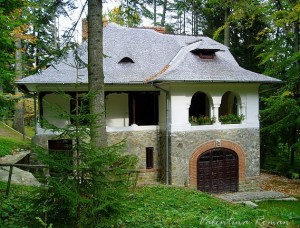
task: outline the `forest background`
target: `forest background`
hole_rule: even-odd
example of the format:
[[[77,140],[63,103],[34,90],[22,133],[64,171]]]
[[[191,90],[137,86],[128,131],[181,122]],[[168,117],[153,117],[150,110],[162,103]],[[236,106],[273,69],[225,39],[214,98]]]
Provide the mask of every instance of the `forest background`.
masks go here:
[[[103,17],[122,26],[135,27],[142,26],[142,22],[156,26],[165,27],[168,33],[179,34],[208,36],[228,46],[241,67],[259,73],[281,79],[283,83],[274,85],[264,85],[260,87],[261,164],[262,168],[299,178],[300,166],[300,143],[299,139],[300,113],[300,56],[299,47],[300,3],[296,0],[221,0],[141,0],[128,0],[119,2],[109,1],[103,5],[114,5],[111,10],[104,11]],[[81,18],[85,11],[89,1],[49,0],[0,0],[0,117],[2,121],[11,122],[14,128],[21,132],[24,131],[24,125],[33,125],[33,107],[30,97],[21,93],[14,85],[14,81],[40,71],[61,58],[65,53],[76,45],[78,34],[77,26],[81,23]],[[62,18],[70,18],[75,9],[75,19],[68,29],[62,29],[57,25],[64,23]]]

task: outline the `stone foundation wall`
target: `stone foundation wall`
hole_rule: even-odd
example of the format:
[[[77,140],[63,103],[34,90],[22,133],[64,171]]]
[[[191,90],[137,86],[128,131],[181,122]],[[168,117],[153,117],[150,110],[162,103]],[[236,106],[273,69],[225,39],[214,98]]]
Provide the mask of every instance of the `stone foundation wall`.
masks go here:
[[[110,145],[117,143],[125,139],[125,146],[123,149],[123,153],[137,156],[138,160],[137,169],[141,172],[139,172],[137,185],[151,184],[158,183],[161,179],[161,158],[160,141],[159,132],[156,130],[149,130],[145,131],[133,131],[109,132],[107,133],[109,146]],[[153,147],[153,169],[146,169],[146,147]]]
[[[108,140],[108,144],[111,145],[118,143],[124,140],[125,141],[125,145],[123,149],[123,153],[137,156],[138,160],[137,169],[141,171],[138,176],[138,184],[148,184],[157,183],[161,178],[161,159],[160,140],[159,132],[156,130],[149,130],[145,131],[133,131],[107,132]],[[54,134],[40,134],[33,137],[32,142],[48,150],[48,140],[56,138]],[[146,169],[146,147],[153,147],[153,161],[154,165],[153,169]]]
[[[244,158],[241,176],[243,176],[239,181],[239,191],[253,190],[257,189],[260,170],[260,153],[259,128],[246,128],[244,129],[216,130],[203,130],[187,132],[172,132],[169,143],[170,147],[169,163],[171,171],[169,176],[172,184],[180,186],[191,186],[190,173],[190,160],[193,153],[202,145],[213,140],[217,141],[232,142],[238,145]],[[137,184],[151,184],[161,182],[165,183],[166,141],[165,132],[160,132],[157,130],[149,130],[145,131],[130,131],[108,132],[108,141],[110,145],[117,143],[125,139],[125,145],[123,149],[124,153],[137,156],[139,160],[137,167],[140,171]],[[52,135],[38,135],[33,138],[33,142],[48,149],[48,140],[55,137]],[[146,147],[154,147],[153,157],[154,165],[153,169],[146,169]]]
[[[185,132],[172,132],[171,137],[171,156],[172,184],[182,186],[190,185],[190,164],[189,164],[192,154],[202,145],[213,140],[220,141],[232,142],[237,145],[238,145],[244,156],[244,160],[242,169],[242,179],[240,176],[240,189],[246,190],[247,186],[251,186],[248,188],[255,188],[255,182],[250,179],[259,176],[260,170],[260,151],[259,128],[246,128],[244,129],[216,130],[212,130]]]

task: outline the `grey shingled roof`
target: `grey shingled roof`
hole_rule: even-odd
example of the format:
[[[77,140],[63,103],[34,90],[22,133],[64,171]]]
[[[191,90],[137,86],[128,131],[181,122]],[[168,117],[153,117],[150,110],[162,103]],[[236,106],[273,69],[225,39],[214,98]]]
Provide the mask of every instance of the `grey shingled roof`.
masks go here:
[[[104,54],[107,56],[104,60],[104,67],[105,83],[128,84],[153,82],[158,81],[175,81],[224,82],[278,82],[279,80],[266,76],[248,71],[240,67],[230,53],[227,47],[209,38],[205,37],[184,36],[161,34],[150,29],[130,28],[121,27],[113,23],[111,23],[104,28]],[[76,79],[76,69],[74,66],[74,55],[72,51],[63,59],[58,64],[54,64],[42,72],[25,78],[17,82],[17,84],[49,84],[74,83],[77,81],[83,83],[88,83],[88,73],[86,68],[79,69],[79,80]],[[213,60],[202,60],[190,51],[197,49],[220,49]],[[80,48],[81,55],[81,59],[87,63],[87,44],[83,43]],[[135,63],[118,63],[125,57],[130,57]]]

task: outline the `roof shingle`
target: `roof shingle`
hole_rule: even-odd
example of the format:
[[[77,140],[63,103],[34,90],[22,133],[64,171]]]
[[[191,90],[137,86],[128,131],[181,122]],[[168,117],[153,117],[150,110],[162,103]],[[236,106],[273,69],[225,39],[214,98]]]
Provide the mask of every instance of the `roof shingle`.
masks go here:
[[[106,57],[104,59],[104,67],[105,83],[127,84],[130,83],[143,83],[159,81],[173,82],[186,81],[213,82],[256,82],[260,83],[269,82],[279,82],[279,80],[260,74],[255,73],[244,69],[239,66],[229,51],[227,47],[209,38],[205,37],[183,36],[162,34],[149,29],[131,28],[125,28],[112,23],[104,28],[104,53]],[[78,82],[83,83],[88,83],[88,73],[87,68],[79,69],[79,77],[76,77],[76,71],[74,53],[70,52],[58,64],[54,64],[40,73],[25,78],[17,82],[17,84],[41,84],[74,83]],[[191,51],[196,49],[220,49],[212,60],[203,60],[196,56]],[[80,48],[81,58],[87,64],[87,43],[83,43]],[[128,64],[118,63],[125,57],[131,58],[134,63]]]

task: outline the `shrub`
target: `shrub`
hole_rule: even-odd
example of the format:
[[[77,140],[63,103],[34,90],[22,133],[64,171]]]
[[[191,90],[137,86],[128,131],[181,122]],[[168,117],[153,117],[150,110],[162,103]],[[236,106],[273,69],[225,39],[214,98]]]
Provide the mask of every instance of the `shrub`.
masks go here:
[[[214,123],[215,121],[215,119],[213,118],[209,118],[211,117],[200,115],[202,116],[191,116],[189,121],[191,121],[189,122],[193,125],[210,125]]]
[[[223,124],[240,124],[243,119],[244,121],[244,117],[243,115],[227,114],[229,115],[224,115],[219,117],[220,122]]]

